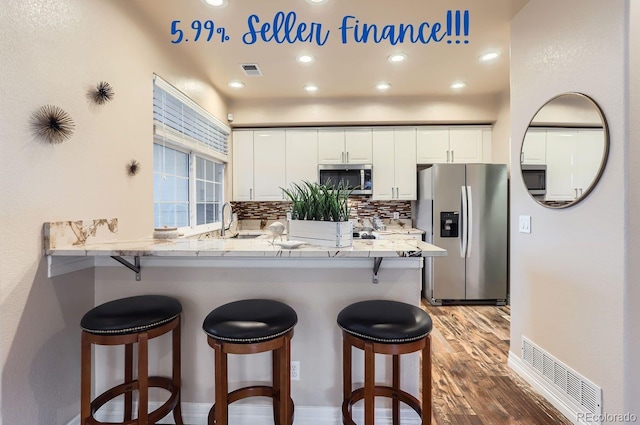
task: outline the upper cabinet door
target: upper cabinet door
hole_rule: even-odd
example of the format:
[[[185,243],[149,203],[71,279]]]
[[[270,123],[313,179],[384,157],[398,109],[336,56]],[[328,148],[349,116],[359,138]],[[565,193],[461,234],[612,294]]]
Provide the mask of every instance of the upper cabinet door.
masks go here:
[[[451,127],[449,133],[450,162],[455,163],[483,163],[483,132],[482,128],[457,128]]]
[[[416,141],[417,163],[424,164],[445,163],[449,162],[449,129],[440,127],[419,127],[417,130]]]
[[[577,131],[573,130],[553,130],[548,132],[546,137],[547,143],[546,149],[547,155],[547,184],[545,200],[566,201],[577,199],[578,194],[578,189],[573,180],[573,159],[577,136]]]
[[[546,129],[537,130],[533,129],[528,129],[525,136],[521,153],[521,163],[526,164],[546,164]]]
[[[255,195],[254,200],[259,201],[275,201],[285,199],[282,188],[285,187],[285,130],[269,130],[267,131],[254,131],[254,183]]]
[[[347,129],[345,132],[345,163],[356,164],[372,164],[372,129]]]
[[[248,201],[252,200],[254,195],[253,188],[253,162],[254,158],[253,145],[253,131],[233,131],[232,137],[233,191],[233,201]]]
[[[318,182],[318,130],[286,130],[286,184],[285,188],[289,189],[292,183],[300,184],[303,180],[311,182]]]
[[[372,164],[373,168],[372,173],[373,195],[372,200],[392,200],[395,194],[395,152],[394,129],[374,129],[372,136],[373,149],[372,151],[373,159]]]
[[[395,129],[395,199],[406,200],[417,200],[417,176],[416,143],[416,129]],[[373,172],[376,172],[375,167]]]
[[[345,131],[342,129],[320,129],[318,132],[318,164],[341,164],[346,162],[345,147]]]
[[[581,129],[577,131],[577,137],[574,149],[574,183],[578,190],[578,197],[589,188],[594,181],[600,169],[604,147],[604,143],[605,137],[603,129]]]

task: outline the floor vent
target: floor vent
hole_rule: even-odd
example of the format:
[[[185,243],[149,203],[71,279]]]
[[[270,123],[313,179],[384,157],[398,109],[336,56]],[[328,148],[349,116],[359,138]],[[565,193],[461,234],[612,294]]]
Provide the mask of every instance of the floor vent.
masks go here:
[[[241,64],[241,67],[246,75],[249,76],[261,76],[263,75],[260,69],[257,64]]]
[[[598,418],[602,416],[602,389],[591,382],[531,342],[523,336],[522,341],[522,357],[524,361],[547,380],[552,383],[554,387],[576,404],[576,407],[580,407],[583,412],[588,413],[587,417]]]

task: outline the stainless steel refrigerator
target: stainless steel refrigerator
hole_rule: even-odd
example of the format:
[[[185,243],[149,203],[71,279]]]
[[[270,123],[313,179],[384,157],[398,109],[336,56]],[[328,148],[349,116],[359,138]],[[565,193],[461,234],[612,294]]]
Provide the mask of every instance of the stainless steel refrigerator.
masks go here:
[[[448,256],[425,258],[423,296],[433,305],[472,303],[486,303],[505,304],[507,299],[508,213],[508,193],[506,164],[435,164],[418,172],[418,199],[415,210],[416,227],[425,231],[425,241],[446,249]]]

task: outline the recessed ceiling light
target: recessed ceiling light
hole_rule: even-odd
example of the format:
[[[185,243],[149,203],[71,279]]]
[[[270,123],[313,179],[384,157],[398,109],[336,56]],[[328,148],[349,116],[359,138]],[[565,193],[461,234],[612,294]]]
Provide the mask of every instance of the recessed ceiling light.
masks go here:
[[[455,82],[450,85],[450,88],[453,89],[461,89],[465,87],[466,87],[467,83],[463,81],[458,81],[460,82]]]
[[[309,84],[304,86],[304,90],[308,92],[314,92],[318,91],[319,87],[313,84]]]
[[[500,56],[500,53],[498,52],[492,51],[494,52],[489,52],[483,55],[479,58],[480,61],[485,62],[491,61],[494,60]]]
[[[229,87],[237,89],[245,87],[245,84],[239,81],[230,81],[228,84]]]
[[[395,53],[389,56],[388,58],[389,62],[396,63],[406,60],[407,56],[405,53],[404,53],[398,52],[400,53]]]
[[[306,0],[308,3],[316,5],[319,4],[325,3],[328,0]]]
[[[391,84],[385,82],[381,82],[376,85],[376,89],[377,89],[381,91],[385,91],[391,88]]]
[[[215,7],[226,7],[227,5],[227,0],[203,0],[204,3],[210,6]]]
[[[300,55],[297,57],[297,61],[300,63],[310,63],[314,61],[315,59],[312,55],[308,55],[302,54],[304,55]]]

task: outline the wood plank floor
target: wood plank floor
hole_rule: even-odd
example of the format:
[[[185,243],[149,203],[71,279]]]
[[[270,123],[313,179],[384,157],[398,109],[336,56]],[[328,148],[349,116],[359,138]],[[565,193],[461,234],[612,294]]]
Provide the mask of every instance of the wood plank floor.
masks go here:
[[[572,424],[565,417],[534,391],[508,367],[507,360],[510,340],[510,306],[449,306],[435,307],[424,301],[422,306],[431,316],[434,326],[432,334],[433,412],[432,423],[440,425],[500,425],[504,424],[547,425]]]

